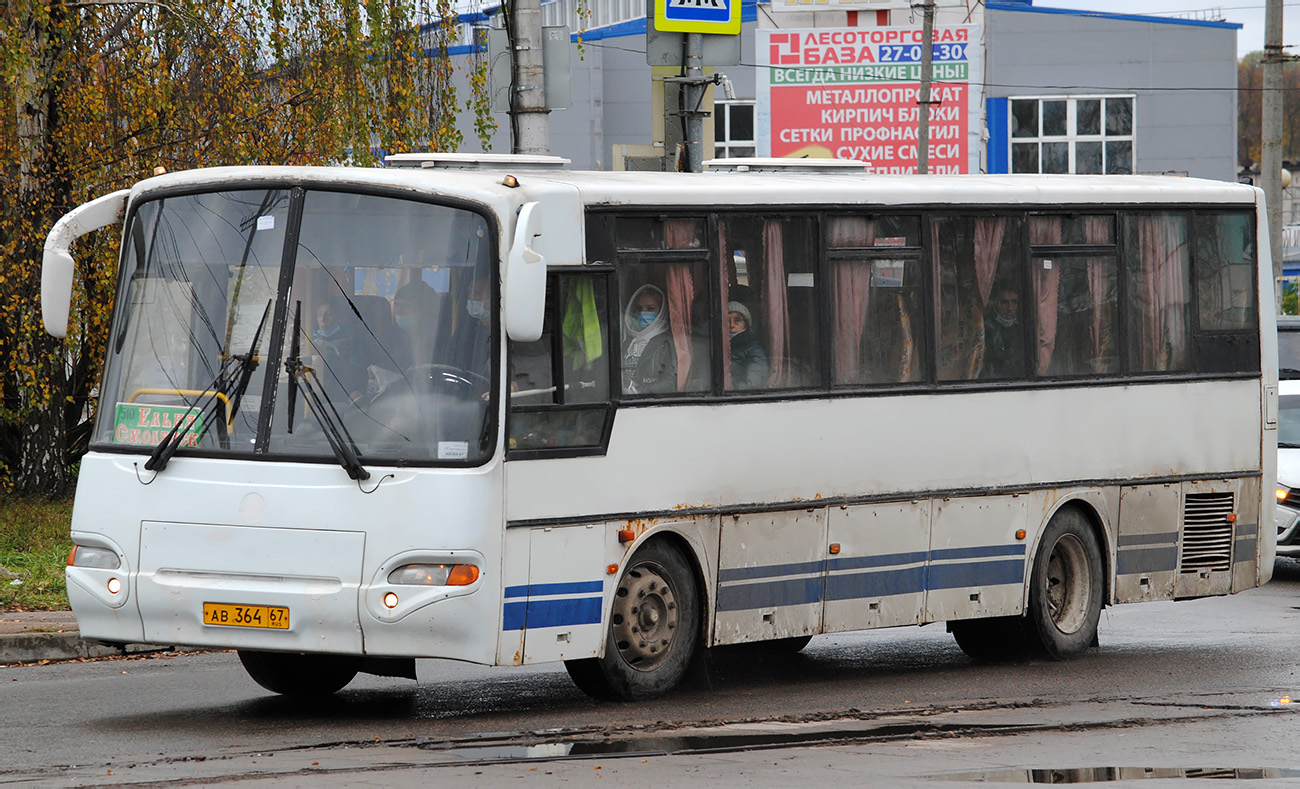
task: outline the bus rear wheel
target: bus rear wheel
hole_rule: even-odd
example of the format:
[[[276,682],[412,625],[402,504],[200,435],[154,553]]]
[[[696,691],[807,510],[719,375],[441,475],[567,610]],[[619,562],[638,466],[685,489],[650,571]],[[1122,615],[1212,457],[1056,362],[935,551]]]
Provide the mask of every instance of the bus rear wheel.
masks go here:
[[[1082,512],[1072,507],[1056,512],[1045,530],[1031,570],[1029,603],[1024,623],[1026,636],[1035,649],[1055,661],[1077,656],[1096,643],[1098,623],[1103,602],[1102,556],[1096,535]]]
[[[1026,647],[1021,616],[949,621],[948,628],[958,645],[965,654],[975,661],[991,663],[1013,661],[1023,656]]]
[[[620,578],[610,610],[604,657],[566,661],[566,668],[577,686],[593,697],[625,701],[654,698],[670,691],[681,681],[699,648],[699,593],[695,575],[682,553],[666,541],[658,540],[647,544],[637,551]]]
[[[287,696],[300,697],[326,696],[334,693],[346,686],[358,673],[361,664],[357,658],[346,656],[279,653],[239,650],[238,655],[246,671],[255,682],[267,690]]]

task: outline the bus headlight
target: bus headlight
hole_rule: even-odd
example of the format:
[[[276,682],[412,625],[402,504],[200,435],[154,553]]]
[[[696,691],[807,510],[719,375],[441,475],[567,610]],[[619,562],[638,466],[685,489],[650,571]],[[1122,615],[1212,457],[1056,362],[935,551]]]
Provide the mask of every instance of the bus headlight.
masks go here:
[[[67,566],[84,567],[112,570],[118,569],[121,561],[115,551],[103,548],[75,545],[69,555],[67,562]]]
[[[395,569],[388,575],[388,582],[393,584],[435,586],[467,586],[473,584],[479,578],[479,569],[476,565],[456,564],[408,564]]]

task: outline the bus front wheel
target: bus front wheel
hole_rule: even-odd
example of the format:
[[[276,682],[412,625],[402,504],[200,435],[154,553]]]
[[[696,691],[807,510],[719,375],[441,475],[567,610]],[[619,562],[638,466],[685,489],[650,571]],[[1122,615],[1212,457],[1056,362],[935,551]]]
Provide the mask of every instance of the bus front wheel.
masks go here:
[[[1055,661],[1077,656],[1096,643],[1098,623],[1103,602],[1102,559],[1101,550],[1094,532],[1083,513],[1071,506],[1056,513],[1045,530],[1031,570],[1029,603],[1024,624],[1029,641],[1039,651]]]
[[[638,550],[620,577],[610,612],[604,657],[565,661],[566,668],[577,686],[593,697],[627,701],[655,698],[672,690],[683,678],[699,647],[699,593],[695,575],[682,553],[666,541],[656,540]]]
[[[239,650],[238,655],[245,669],[252,679],[264,688],[278,694],[299,697],[326,696],[334,693],[346,686],[358,673],[360,665],[358,659],[346,656],[279,653]]]

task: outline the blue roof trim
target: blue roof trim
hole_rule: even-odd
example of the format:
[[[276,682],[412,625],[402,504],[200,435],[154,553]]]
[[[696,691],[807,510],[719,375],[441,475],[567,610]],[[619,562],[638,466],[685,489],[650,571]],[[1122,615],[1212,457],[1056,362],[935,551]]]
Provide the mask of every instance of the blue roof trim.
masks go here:
[[[1243,29],[1243,24],[1239,23],[1183,19],[1130,14],[1120,14],[1070,9],[1034,7],[1014,2],[1000,2],[996,0],[990,0],[985,3],[986,10],[1008,11],[1026,13],[1033,13],[1088,17],[1111,20],[1152,23],[1239,30]]]

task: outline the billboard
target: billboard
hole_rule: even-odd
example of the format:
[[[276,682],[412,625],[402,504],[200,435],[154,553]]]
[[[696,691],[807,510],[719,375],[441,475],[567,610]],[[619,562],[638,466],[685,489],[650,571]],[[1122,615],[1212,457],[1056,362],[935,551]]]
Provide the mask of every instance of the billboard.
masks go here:
[[[916,172],[922,49],[922,27],[823,28],[798,30],[756,30],[756,54],[759,61],[756,140],[760,156],[854,159],[869,162],[868,171],[887,173]],[[929,139],[929,173],[978,173],[981,150],[983,84],[982,27],[975,25],[935,26],[932,41],[932,74]]]

